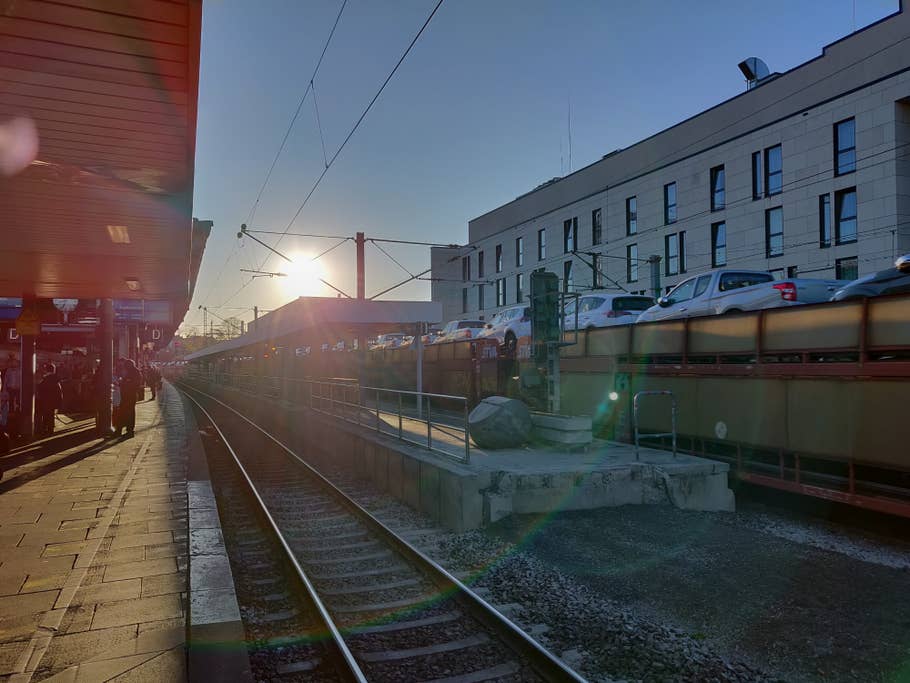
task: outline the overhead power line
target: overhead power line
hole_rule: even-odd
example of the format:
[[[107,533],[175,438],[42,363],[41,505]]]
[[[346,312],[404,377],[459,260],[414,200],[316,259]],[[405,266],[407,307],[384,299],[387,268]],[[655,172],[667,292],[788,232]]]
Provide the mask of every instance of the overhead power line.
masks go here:
[[[276,247],[280,244],[283,238],[288,232],[313,195],[328,171],[337,159],[358,128],[408,55],[435,15],[444,0],[438,0],[432,11],[405,50],[376,93],[367,105],[344,140],[330,159],[297,209],[276,243]],[[267,254],[260,268],[264,267],[271,255]]]

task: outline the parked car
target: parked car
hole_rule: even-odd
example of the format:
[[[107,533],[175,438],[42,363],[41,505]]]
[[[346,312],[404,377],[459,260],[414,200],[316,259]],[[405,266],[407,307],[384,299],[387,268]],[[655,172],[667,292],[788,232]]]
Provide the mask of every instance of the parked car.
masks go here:
[[[897,258],[893,267],[858,279],[848,284],[835,292],[831,300],[840,301],[872,297],[889,294],[910,293],[910,253]]]
[[[480,320],[456,320],[448,322],[439,334],[438,341],[442,342],[476,338],[484,331],[486,324]]]
[[[379,336],[374,345],[370,346],[371,350],[379,349],[396,348],[402,345],[405,340],[408,336],[404,333],[387,333]]]
[[[614,325],[633,323],[643,311],[654,305],[654,299],[648,296],[624,294],[591,294],[581,296],[576,300],[570,301],[565,308],[565,318],[564,329],[569,330],[575,329],[576,320],[575,313],[577,304],[577,325],[579,330],[583,330]]]
[[[478,337],[485,338],[495,338],[505,349],[508,354],[513,354],[517,347],[517,339],[531,335],[531,316],[530,307],[524,306],[515,306],[496,313]]]
[[[665,296],[659,298],[656,305],[641,313],[636,322],[641,322],[750,311],[828,301],[835,290],[844,285],[844,280],[798,279],[777,280],[768,272],[740,270],[719,270],[690,278],[681,283]]]

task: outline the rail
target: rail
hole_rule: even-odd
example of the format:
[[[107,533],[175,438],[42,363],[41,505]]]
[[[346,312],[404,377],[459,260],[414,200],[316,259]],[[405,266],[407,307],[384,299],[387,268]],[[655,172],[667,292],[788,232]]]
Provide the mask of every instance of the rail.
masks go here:
[[[468,424],[469,404],[467,397],[435,393],[411,391],[361,385],[354,381],[330,381],[216,372],[208,372],[190,369],[188,379],[202,379],[217,384],[306,406],[314,411],[397,438],[403,442],[422,447],[463,463],[469,463],[471,458],[471,444]]]

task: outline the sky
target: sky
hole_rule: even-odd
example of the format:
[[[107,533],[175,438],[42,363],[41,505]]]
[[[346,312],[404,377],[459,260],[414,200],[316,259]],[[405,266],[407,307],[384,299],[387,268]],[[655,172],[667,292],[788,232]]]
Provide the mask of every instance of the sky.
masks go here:
[[[821,54],[822,47],[898,9],[898,0],[770,0],[734,3],[721,0],[637,1],[446,0],[294,222],[292,217],[326,166],[312,96],[308,96],[256,209],[249,229],[349,237],[359,230],[369,237],[465,244],[468,221],[511,200],[550,178],[567,174],[744,91],[745,83],[736,63],[749,56],[760,56],[772,71],[785,71]],[[252,319],[252,307],[270,311],[301,294],[335,296],[316,276],[353,295],[355,288],[355,247],[349,241],[315,262],[309,259],[336,243],[332,240],[255,235],[295,260],[293,267],[237,231],[246,222],[342,4],[342,0],[206,0],[203,15],[194,200],[194,217],[215,221],[184,330],[201,327],[204,305],[214,317]],[[348,1],[313,84],[327,157],[331,159],[438,0]],[[366,246],[366,293],[368,297],[409,276],[369,242]],[[430,267],[428,246],[381,245],[412,274]],[[391,299],[429,299],[430,282],[417,280],[382,297]],[[240,268],[294,273],[289,278],[249,277]]]

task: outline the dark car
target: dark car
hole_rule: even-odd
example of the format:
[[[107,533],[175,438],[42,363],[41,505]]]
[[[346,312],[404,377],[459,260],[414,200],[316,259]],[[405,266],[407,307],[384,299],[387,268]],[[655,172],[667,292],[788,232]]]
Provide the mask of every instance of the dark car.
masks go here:
[[[894,267],[857,279],[839,290],[832,296],[832,301],[842,301],[852,299],[871,297],[890,294],[910,293],[910,253],[897,258]]]

